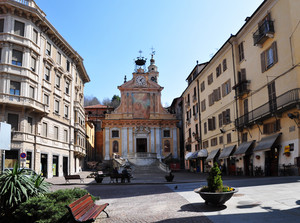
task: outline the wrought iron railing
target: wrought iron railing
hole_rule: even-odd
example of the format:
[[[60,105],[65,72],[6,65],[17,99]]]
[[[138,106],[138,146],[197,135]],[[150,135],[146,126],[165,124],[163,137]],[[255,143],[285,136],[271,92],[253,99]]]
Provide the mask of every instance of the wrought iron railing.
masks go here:
[[[29,4],[29,0],[14,0],[14,1],[28,6]]]
[[[271,104],[270,102],[266,103],[259,107],[245,114],[237,119],[236,120],[236,126],[237,128],[241,128],[249,125],[256,121],[260,121],[263,120],[267,118],[271,115],[275,113],[280,113],[291,107],[295,106],[300,103],[300,88],[299,88],[288,91],[274,99]]]
[[[269,37],[269,35],[273,35],[274,33],[274,26],[273,21],[267,20],[265,20],[259,27],[257,31],[253,34],[254,45],[261,44],[263,44]]]

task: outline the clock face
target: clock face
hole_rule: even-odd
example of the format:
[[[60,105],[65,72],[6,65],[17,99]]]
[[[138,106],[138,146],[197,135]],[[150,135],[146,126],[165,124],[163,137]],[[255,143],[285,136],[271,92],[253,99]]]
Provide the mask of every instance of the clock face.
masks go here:
[[[135,80],[136,85],[141,86],[145,86],[146,84],[146,80],[144,76],[137,76]]]

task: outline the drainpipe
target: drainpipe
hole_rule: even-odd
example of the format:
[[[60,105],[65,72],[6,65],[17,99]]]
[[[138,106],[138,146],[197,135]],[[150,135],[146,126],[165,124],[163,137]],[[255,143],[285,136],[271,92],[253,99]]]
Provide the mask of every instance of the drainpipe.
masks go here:
[[[236,86],[237,83],[236,78],[235,66],[234,53],[234,48],[232,43],[228,40],[228,42],[231,46],[232,52],[232,61],[234,78],[234,85]],[[237,120],[236,126],[236,130],[239,123],[238,106],[237,87],[236,89],[235,87],[235,95],[236,113],[237,117],[236,122]],[[237,131],[238,142],[238,146],[240,145],[240,141],[239,132]],[[231,35],[231,38],[235,36],[233,35]]]

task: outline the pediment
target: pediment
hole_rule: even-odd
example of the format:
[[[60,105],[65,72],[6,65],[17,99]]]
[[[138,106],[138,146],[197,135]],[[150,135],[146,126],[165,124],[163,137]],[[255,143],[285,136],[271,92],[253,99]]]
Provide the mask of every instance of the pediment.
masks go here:
[[[131,79],[120,86],[117,88],[121,91],[128,90],[140,89],[138,90],[142,89],[146,89],[144,90],[147,91],[147,89],[153,89],[162,90],[163,88],[158,84],[157,83],[150,80],[147,80],[146,85],[144,86],[137,86],[134,81],[134,79]]]

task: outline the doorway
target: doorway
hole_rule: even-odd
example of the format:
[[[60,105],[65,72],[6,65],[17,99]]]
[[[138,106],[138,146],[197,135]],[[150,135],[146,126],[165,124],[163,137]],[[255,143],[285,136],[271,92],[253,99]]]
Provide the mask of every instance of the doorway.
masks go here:
[[[265,175],[268,176],[278,176],[278,150],[277,148],[273,148],[269,151],[266,151],[265,154]]]
[[[48,177],[47,174],[47,161],[48,157],[47,159],[48,155],[46,154],[41,154],[41,172],[42,176],[46,178]]]
[[[68,175],[68,157],[63,157],[63,174],[64,176]]]
[[[58,162],[58,156],[53,155],[53,161],[52,166],[53,176],[57,177],[58,175],[58,165],[59,167]]]
[[[147,138],[137,138],[136,141],[136,151],[139,152],[147,152]]]

